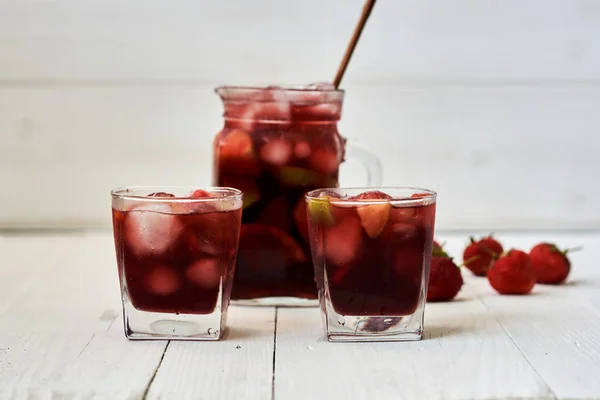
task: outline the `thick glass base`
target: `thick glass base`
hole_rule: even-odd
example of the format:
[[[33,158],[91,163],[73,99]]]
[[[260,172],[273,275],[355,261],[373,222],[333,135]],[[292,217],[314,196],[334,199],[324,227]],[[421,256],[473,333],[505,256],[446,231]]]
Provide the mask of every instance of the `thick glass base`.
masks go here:
[[[423,335],[424,305],[422,301],[414,313],[409,315],[399,316],[388,315],[384,316],[351,316],[338,314],[333,308],[329,299],[325,299],[324,311],[322,314],[327,340],[331,342],[357,342],[412,341],[421,340]]]
[[[141,311],[135,308],[125,296],[123,303],[124,328],[126,337],[131,340],[159,340],[163,339],[172,340],[187,340],[210,341],[218,340],[222,337],[225,325],[226,314],[222,313],[218,305],[211,314],[181,314]]]
[[[231,305],[248,306],[264,306],[275,307],[273,306],[282,307],[315,307],[319,305],[318,299],[309,299],[293,297],[266,297],[262,298],[248,299],[231,300]]]

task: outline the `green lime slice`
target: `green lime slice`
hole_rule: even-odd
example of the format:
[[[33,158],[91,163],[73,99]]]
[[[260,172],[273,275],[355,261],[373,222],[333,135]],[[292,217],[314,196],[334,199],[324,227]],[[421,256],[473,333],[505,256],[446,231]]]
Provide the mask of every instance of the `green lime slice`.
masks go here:
[[[310,216],[312,220],[318,223],[323,224],[330,226],[334,225],[334,220],[333,216],[331,212],[329,201],[330,197],[326,196],[325,197],[319,198],[310,199],[308,203],[308,211]]]
[[[336,181],[332,178],[309,169],[297,167],[282,167],[280,170],[280,179],[282,183],[288,186],[300,187],[307,186],[332,187],[336,185]]]
[[[243,209],[245,209],[249,207],[254,204],[254,203],[260,199],[260,193],[258,192],[250,191],[246,191],[245,193],[244,191],[243,204]]]

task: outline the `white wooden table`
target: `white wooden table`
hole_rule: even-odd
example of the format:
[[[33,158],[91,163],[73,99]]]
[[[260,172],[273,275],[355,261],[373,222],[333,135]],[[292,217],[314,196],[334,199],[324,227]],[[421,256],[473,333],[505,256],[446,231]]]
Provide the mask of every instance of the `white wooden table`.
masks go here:
[[[574,266],[569,284],[561,287],[537,286],[533,295],[525,297],[497,296],[484,279],[477,279],[464,272],[466,283],[456,302],[427,305],[425,339],[419,342],[391,343],[328,343],[324,338],[318,309],[230,308],[228,334],[221,342],[127,341],[123,333],[113,242],[109,231],[70,234],[0,235],[0,399],[278,399],[453,399],[540,398],[579,399],[600,398],[600,234],[498,234],[507,246],[528,248],[539,239],[556,240],[564,246],[584,245],[584,251],[572,255]],[[466,236],[439,234],[439,239],[448,240],[448,250],[458,257]]]

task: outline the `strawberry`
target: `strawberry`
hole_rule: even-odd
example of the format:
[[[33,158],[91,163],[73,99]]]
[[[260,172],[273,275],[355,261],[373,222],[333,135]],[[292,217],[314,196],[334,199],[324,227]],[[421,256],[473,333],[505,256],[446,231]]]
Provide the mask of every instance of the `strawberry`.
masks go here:
[[[234,129],[227,132],[223,132],[216,137],[215,147],[217,151],[218,166],[219,170],[232,172],[238,174],[253,176],[258,176],[261,171],[254,149],[251,135],[246,131],[238,129]]]
[[[520,250],[512,249],[494,261],[488,271],[487,276],[491,286],[501,294],[528,294],[533,288],[535,284],[535,272],[528,254]]]
[[[570,271],[571,265],[567,255],[568,251],[573,251],[576,249],[569,249],[562,251],[553,243],[541,243],[536,245],[531,249],[529,254],[533,268],[535,271],[537,283],[548,284],[559,284],[565,281]]]
[[[432,248],[434,252],[438,251],[442,251],[442,246],[438,241],[434,240],[432,246]]]
[[[501,244],[490,235],[477,240],[477,241],[473,238],[470,239],[471,243],[465,248],[463,255],[463,263],[475,276],[485,276],[494,258],[500,256],[503,252],[503,248]]]
[[[389,219],[391,210],[391,205],[389,201],[392,197],[380,191],[369,191],[350,198],[348,200],[359,201],[363,201],[368,202],[368,204],[357,207],[356,211],[360,218],[362,225],[369,237],[374,238],[378,237],[384,229]]]
[[[214,197],[212,194],[204,190],[200,189],[196,189],[187,195],[186,197],[193,198],[205,198]]]
[[[152,197],[169,198],[173,198],[176,196],[172,194],[164,192],[154,192],[150,194],[149,193],[148,197]]]
[[[439,302],[452,300],[458,293],[462,287],[463,283],[462,275],[458,266],[454,263],[452,258],[440,247],[434,250],[431,262],[430,272],[427,296],[427,302]]]

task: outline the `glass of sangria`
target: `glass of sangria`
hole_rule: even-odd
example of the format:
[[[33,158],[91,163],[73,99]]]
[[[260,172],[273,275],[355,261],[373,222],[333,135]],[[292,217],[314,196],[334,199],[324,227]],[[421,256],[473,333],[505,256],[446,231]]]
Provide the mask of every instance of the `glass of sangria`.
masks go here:
[[[339,166],[346,158],[361,161],[368,173],[368,185],[380,185],[381,167],[377,158],[357,145],[348,144],[339,133],[337,128],[341,115],[344,92],[328,84],[317,84],[305,87],[295,86],[242,87],[238,86],[223,86],[216,89],[224,105],[224,126],[214,140],[214,185],[239,188],[244,194],[244,210],[240,238],[240,245],[232,295],[237,304],[256,305],[286,305],[290,306],[317,305],[317,294],[310,252],[304,195],[309,191],[322,187],[338,187]]]
[[[397,341],[421,339],[434,232],[436,193],[429,190],[414,188],[388,188],[374,189],[364,188],[342,189],[317,189],[306,194],[309,233],[316,280],[325,331],[329,341]]]
[[[219,340],[224,331],[234,272],[242,213],[243,194],[238,189],[217,187],[206,188],[184,187],[123,187],[111,191],[114,236],[123,309],[125,335],[130,339],[160,339]]]

